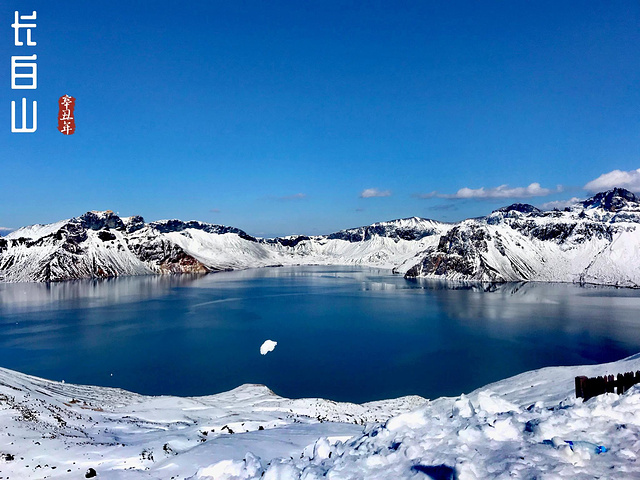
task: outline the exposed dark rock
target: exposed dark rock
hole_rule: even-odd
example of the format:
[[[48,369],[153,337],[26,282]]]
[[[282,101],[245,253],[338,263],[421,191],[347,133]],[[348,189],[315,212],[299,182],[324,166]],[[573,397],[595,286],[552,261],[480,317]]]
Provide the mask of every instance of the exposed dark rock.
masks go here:
[[[638,203],[638,197],[628,190],[621,188],[615,188],[606,192],[601,192],[586,200],[582,203],[585,208],[593,208],[598,207],[611,212],[615,212],[628,205],[629,202]]]
[[[453,227],[445,234],[440,237],[439,243],[437,248],[438,252],[450,254],[455,254],[463,256],[473,252],[474,250],[482,252],[487,252],[487,242],[491,237],[487,231],[480,226],[471,224],[471,225]]]
[[[503,281],[499,274],[486,264],[480,255],[488,251],[487,242],[492,239],[488,232],[481,226],[468,224],[454,227],[445,234],[441,236],[437,248],[427,253],[421,262],[408,270],[405,276],[409,278],[427,275],[436,275],[441,276],[455,274],[470,278],[478,278],[484,274],[490,276],[492,280]]]
[[[206,273],[212,271],[199,261],[187,253],[179,246],[174,243],[160,239],[155,239],[148,242],[142,243],[138,243],[130,245],[130,250],[142,261],[151,263],[159,267],[160,271],[164,273]]]
[[[439,233],[437,229],[411,228],[403,226],[399,226],[393,221],[368,226],[364,226],[352,229],[348,229],[333,233],[327,236],[328,239],[338,239],[347,241],[353,243],[369,240],[375,236],[385,237],[397,239],[410,240],[418,240],[425,237]],[[402,219],[406,221],[411,219]]]
[[[265,243],[274,244],[278,243],[279,244],[286,247],[291,247],[291,248],[296,246],[303,241],[308,241],[312,238],[302,235],[298,236],[286,237],[279,237],[272,239],[268,239],[264,241]]]
[[[506,213],[511,211],[515,211],[523,213],[542,213],[542,211],[536,207],[530,204],[514,203],[514,204],[504,207],[497,209],[492,213],[498,212],[502,212]]]
[[[69,222],[53,234],[57,240],[63,240],[74,245],[78,245],[86,240],[88,237],[86,229],[83,225],[75,222]]]
[[[116,236],[112,233],[106,230],[103,230],[98,233],[98,238],[104,242],[105,241],[111,241],[116,239]]]
[[[8,240],[10,242],[7,246],[11,247],[23,245],[30,243],[31,243],[31,240],[27,238],[23,237],[18,237],[20,238]]]
[[[83,228],[94,230],[101,230],[105,228],[123,230],[124,228],[124,224],[120,218],[110,210],[103,212],[88,212],[75,219]]]
[[[528,232],[531,236],[543,241],[554,240],[560,243],[565,241],[572,233],[575,227],[575,223],[557,223],[553,224],[549,224],[537,225]]]
[[[143,217],[135,215],[129,218],[128,222],[125,225],[125,229],[126,233],[132,233],[143,228],[146,225]]]

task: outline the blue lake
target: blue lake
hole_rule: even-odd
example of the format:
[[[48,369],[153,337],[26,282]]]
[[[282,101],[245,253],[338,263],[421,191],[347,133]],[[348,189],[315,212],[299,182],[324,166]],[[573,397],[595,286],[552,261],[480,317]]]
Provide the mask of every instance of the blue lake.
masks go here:
[[[286,397],[321,397],[358,402],[415,394],[431,398],[470,391],[489,382],[543,366],[598,363],[616,360],[640,351],[640,290],[557,284],[513,284],[479,287],[408,280],[384,270],[343,267],[283,267],[195,276],[151,276],[49,284],[0,284],[0,366],[55,380],[118,387],[145,394],[202,395],[228,390],[244,383],[262,383]],[[274,351],[262,357],[258,348],[267,338],[279,342]]]

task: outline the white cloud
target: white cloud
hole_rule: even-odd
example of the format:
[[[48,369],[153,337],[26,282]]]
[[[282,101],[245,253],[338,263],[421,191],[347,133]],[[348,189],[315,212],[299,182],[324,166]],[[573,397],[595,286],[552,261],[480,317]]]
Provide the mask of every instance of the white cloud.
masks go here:
[[[601,175],[597,178],[587,183],[584,187],[585,190],[592,192],[598,192],[611,189],[615,187],[625,188],[631,191],[638,192],[640,191],[640,169],[627,171],[615,170]]]
[[[539,206],[543,210],[552,210],[555,208],[561,210],[565,208],[575,204],[583,200],[577,197],[572,197],[571,199],[565,200],[560,200],[547,202]]]
[[[482,187],[477,189],[461,188],[456,194],[448,195],[438,195],[444,198],[460,199],[481,198],[485,199],[504,198],[526,198],[544,196],[562,191],[562,186],[559,186],[555,189],[542,188],[539,183],[532,183],[526,187],[517,187],[509,188],[506,184],[491,188],[486,188]]]
[[[389,190],[379,190],[375,188],[364,189],[360,194],[360,198],[384,197],[392,196],[391,195],[391,191]]]
[[[7,227],[0,227],[0,232],[9,232],[14,230],[13,228]]]
[[[278,197],[279,200],[286,200],[284,201],[291,200],[297,200],[301,199],[306,198],[307,195],[303,193],[297,193],[295,194],[286,196]]]

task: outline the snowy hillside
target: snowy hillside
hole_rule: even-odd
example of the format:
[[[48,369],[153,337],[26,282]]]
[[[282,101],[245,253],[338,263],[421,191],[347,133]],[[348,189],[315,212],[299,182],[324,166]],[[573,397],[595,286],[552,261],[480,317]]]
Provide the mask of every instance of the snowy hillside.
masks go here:
[[[621,189],[614,189],[597,195],[562,211],[543,212],[530,205],[517,204],[497,210],[485,218],[468,220],[455,225],[440,237],[438,244],[428,249],[419,263],[410,266],[406,264],[398,269],[413,277],[442,277],[455,280],[504,281],[547,281],[589,283],[636,287],[640,285],[640,202],[632,193]]]
[[[27,479],[83,478],[138,479],[307,480],[325,478],[356,479],[456,479],[460,480],[545,478],[552,479],[640,478],[640,416],[640,385],[622,395],[605,394],[585,402],[573,396],[573,380],[576,375],[590,376],[640,370],[639,355],[612,364],[578,367],[553,367],[525,373],[481,388],[465,396],[427,401],[417,396],[358,405],[318,399],[289,400],[277,396],[262,385],[244,385],[226,393],[199,398],[147,397],[117,389],[73,385],[40,379],[0,368],[0,454],[0,477]],[[596,453],[595,446],[606,446],[606,453]]]
[[[37,225],[19,229],[0,239],[0,281],[57,281],[71,279],[166,273],[201,273],[232,269],[285,265],[358,265],[388,268],[408,276],[493,282],[516,281],[550,281],[588,283],[640,287],[640,203],[634,194],[621,188],[596,195],[563,211],[542,211],[528,204],[514,204],[495,211],[486,217],[470,219],[454,224],[447,224],[416,217],[374,224],[321,236],[293,236],[270,239],[255,238],[236,228],[191,221],[170,220],[147,223],[139,216],[120,218],[112,212],[89,212],[79,217],[47,225]]]

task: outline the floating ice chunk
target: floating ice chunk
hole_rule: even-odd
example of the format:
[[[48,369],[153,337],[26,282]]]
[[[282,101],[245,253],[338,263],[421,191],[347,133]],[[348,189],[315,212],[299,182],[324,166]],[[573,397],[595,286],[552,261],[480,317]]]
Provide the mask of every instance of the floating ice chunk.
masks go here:
[[[267,340],[261,345],[260,350],[261,355],[265,355],[270,352],[274,350],[277,344],[277,342],[271,340]]]

